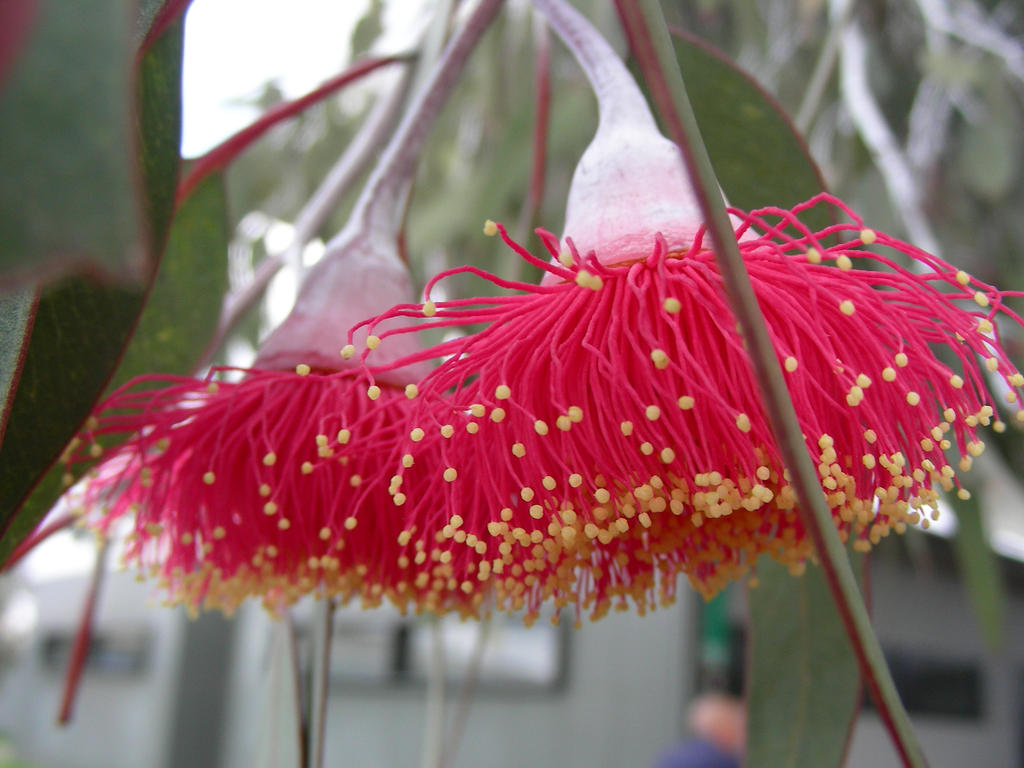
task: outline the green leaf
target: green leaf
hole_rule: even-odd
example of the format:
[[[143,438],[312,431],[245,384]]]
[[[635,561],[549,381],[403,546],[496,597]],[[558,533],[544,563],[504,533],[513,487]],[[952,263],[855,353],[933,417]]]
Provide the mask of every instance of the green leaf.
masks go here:
[[[780,768],[822,768],[841,765],[853,717],[857,710],[860,687],[858,665],[820,567],[809,566],[801,578],[792,576],[786,567],[764,556],[757,565],[759,587],[750,591],[750,628],[752,648],[749,656],[747,765]]]
[[[65,446],[82,425],[116,369],[146,300],[145,288],[107,284],[90,277],[70,277],[53,283],[42,290],[18,388],[14,396],[4,441],[0,448],[0,562],[4,561],[19,541],[35,527],[62,491],[61,469],[50,469]],[[170,220],[177,181],[180,135],[180,86],[183,25],[179,18],[148,50],[139,64],[138,93],[138,142],[144,186],[144,210],[148,215],[147,228],[154,248],[164,240]]]
[[[28,345],[35,300],[35,289],[25,288],[6,294],[0,294],[0,388],[3,398],[0,408],[0,445],[2,443],[8,416],[20,374],[20,366],[24,352]]]
[[[0,256],[0,274],[4,282],[23,280],[34,275],[53,275],[75,268],[98,268],[110,275],[142,282],[146,261],[141,250],[135,202],[131,142],[132,111],[131,104],[132,3],[122,0],[78,0],[72,3],[42,2],[37,7],[31,34],[0,94],[0,240],[5,244]]]
[[[177,211],[169,239],[152,292],[111,384],[111,389],[136,376],[147,373],[186,373],[193,368],[216,329],[223,298],[227,288],[226,256],[229,238],[226,194],[223,174],[213,174],[196,187]]]
[[[971,488],[971,498],[965,501],[953,495],[946,496],[956,512],[958,529],[954,544],[960,571],[982,633],[988,646],[993,650],[997,650],[1002,646],[1004,634],[1004,594],[997,558],[988,541],[982,515],[983,499],[979,488],[975,486]]]
[[[684,33],[673,30],[676,55],[686,81],[687,92],[716,173],[730,204],[746,210],[767,206],[789,207],[806,200],[824,189],[824,182],[803,141],[780,106],[750,76],[708,45]],[[812,211],[805,219],[813,226],[825,226],[830,223],[823,212],[816,217]]]
[[[764,556],[758,563],[759,588],[749,591],[752,648],[749,655],[748,716],[748,764],[755,766],[808,767],[837,766],[841,762],[859,698],[859,668],[821,570],[810,566],[802,577],[792,577],[787,568]],[[821,192],[825,185],[801,138],[779,106],[747,75],[704,44],[690,37],[677,37],[676,51],[699,126],[720,183],[731,203],[746,210],[768,205],[789,207]],[[811,214],[807,222],[815,226],[828,225],[827,214]]]

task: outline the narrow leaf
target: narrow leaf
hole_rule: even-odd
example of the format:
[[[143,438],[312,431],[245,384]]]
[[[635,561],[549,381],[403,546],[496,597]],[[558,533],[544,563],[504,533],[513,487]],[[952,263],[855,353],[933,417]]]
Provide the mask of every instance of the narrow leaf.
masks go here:
[[[811,565],[802,577],[793,577],[786,567],[764,556],[756,567],[760,586],[750,591],[750,649],[747,687],[748,705],[747,764],[754,766],[772,766],[780,768],[819,768],[841,765],[853,717],[856,713],[860,689],[858,664],[820,568]]]
[[[956,513],[958,529],[954,545],[961,575],[985,641],[991,649],[997,650],[1003,645],[1004,629],[1004,592],[997,557],[989,544],[982,515],[983,502],[981,489],[976,486],[971,489],[971,499],[962,500],[953,495],[947,496]]]
[[[0,294],[0,392],[3,398],[0,402],[0,445],[2,443],[8,417],[20,374],[24,353],[27,348],[31,331],[31,321],[34,313],[35,289],[23,288],[8,294]]]
[[[144,306],[147,291],[142,287],[107,284],[90,277],[73,277],[54,282],[42,290],[19,384],[13,398],[4,442],[0,447],[0,562],[4,561],[20,541],[33,529],[62,491],[62,470],[49,470],[69,440],[80,428],[115,370]],[[180,78],[183,27],[180,18],[157,39],[139,62],[138,95],[139,132],[137,144],[122,143],[119,151],[130,156],[132,146],[140,147],[147,227],[154,250],[166,235],[176,190],[180,135]]]
[[[859,700],[860,681],[858,665],[821,569],[810,566],[802,577],[792,577],[788,569],[765,557],[757,564],[760,587],[749,592],[752,643],[748,665],[748,765],[836,767],[840,765]],[[704,43],[676,31],[675,48],[695,114],[721,185],[732,204],[748,209],[766,205],[791,206],[821,192],[825,185],[804,143],[781,108],[748,75]]]
[[[139,282],[144,277],[146,261],[141,250],[135,203],[131,141],[131,102],[132,4],[123,0],[79,0],[72,3],[38,2],[28,38],[0,92],[0,243],[0,281],[10,283],[38,275],[54,275],[76,267],[98,269],[123,280],[127,275]]]

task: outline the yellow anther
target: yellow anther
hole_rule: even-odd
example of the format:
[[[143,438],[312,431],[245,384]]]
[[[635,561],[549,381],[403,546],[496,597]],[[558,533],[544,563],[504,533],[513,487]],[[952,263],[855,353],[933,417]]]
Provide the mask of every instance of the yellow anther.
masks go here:
[[[314,468],[313,464],[308,461],[304,461],[301,465],[300,469],[302,474],[306,474],[307,475],[312,473]]]
[[[216,478],[214,473],[212,471],[208,471],[204,473],[202,480],[205,484],[210,485],[214,484]]]
[[[640,446],[640,451],[645,455],[652,455],[654,452],[654,446],[649,442],[644,441]]]
[[[890,382],[895,380],[897,376],[895,369],[891,367],[887,367],[883,369],[882,374],[883,381]]]
[[[542,506],[539,504],[534,504],[529,507],[528,511],[531,517],[536,520],[540,520],[543,516],[544,511]]]
[[[877,439],[877,435],[874,430],[870,429],[866,429],[864,433],[864,440],[870,444],[874,444]]]
[[[263,456],[262,463],[266,466],[273,466],[276,462],[277,458],[275,452],[269,452]]]
[[[498,232],[498,228],[495,222],[491,219],[487,219],[484,224],[483,228],[483,232],[485,235],[490,237],[496,235]]]
[[[300,376],[304,376],[308,375],[312,371],[309,365],[302,363],[296,365],[295,370],[296,374]]]
[[[410,439],[414,442],[419,442],[424,439],[425,434],[424,429],[417,427],[411,430],[410,435]]]
[[[933,441],[929,438],[923,438],[920,443],[922,450],[926,451],[930,451],[934,449],[934,445]]]
[[[907,355],[901,351],[894,356],[894,361],[898,367],[906,367],[909,361]]]
[[[574,265],[574,260],[571,252],[567,250],[562,250],[558,255],[558,259],[559,263],[565,267],[570,268]]]
[[[268,502],[264,504],[263,510],[266,515],[271,516],[277,513],[278,507],[276,503],[272,501],[268,501]]]
[[[355,354],[355,347],[351,344],[346,344],[340,351],[340,356],[344,359],[351,359]]]
[[[371,334],[367,337],[366,341],[366,345],[368,349],[372,350],[376,350],[380,345],[381,341],[380,337]]]
[[[748,415],[744,413],[741,413],[737,415],[735,422],[738,429],[745,433],[751,431],[751,423]]]
[[[675,458],[675,454],[674,450],[670,447],[664,447],[660,453],[660,458],[663,463],[668,464],[672,462]]]
[[[869,228],[861,229],[860,236],[861,241],[866,245],[871,245],[876,241],[877,235],[875,231]]]
[[[971,456],[977,458],[983,453],[985,446],[984,442],[980,441],[970,441],[967,446],[968,452]]]
[[[663,306],[666,311],[672,314],[678,314],[681,310],[681,302],[676,297],[668,297],[663,301]]]
[[[537,419],[534,423],[534,428],[537,434],[541,436],[547,435],[549,430],[548,425],[542,420]]]
[[[348,516],[345,520],[343,524],[346,530],[352,531],[356,527],[358,522],[356,517],[352,516]]]
[[[352,474],[349,479],[350,485],[353,487],[358,487],[362,482],[362,477],[358,474]]]
[[[479,432],[480,426],[477,422],[468,422],[465,427],[466,431],[470,434],[475,434]]]
[[[336,439],[339,444],[347,444],[351,438],[351,434],[350,430],[346,429],[341,429],[337,434]]]
[[[574,423],[578,423],[582,422],[584,415],[582,408],[578,406],[570,406],[567,411],[567,414],[570,420]]]
[[[379,386],[375,385],[371,385],[367,390],[367,395],[370,400],[377,400],[381,394],[381,390]]]
[[[998,370],[999,360],[995,357],[988,357],[985,361],[985,365],[987,370],[991,372],[995,372]]]
[[[427,300],[423,305],[422,312],[424,316],[429,317],[435,316],[437,311],[436,304],[431,300]]]
[[[1007,380],[1010,385],[1014,387],[1024,387],[1024,375],[1018,372],[1013,374],[1009,376]]]
[[[478,418],[484,416],[486,408],[482,404],[477,403],[470,405],[470,412],[473,416]]]
[[[278,519],[277,527],[281,530],[286,530],[290,528],[291,524],[289,520],[285,518]]]
[[[978,321],[978,329],[980,333],[987,334],[991,333],[994,329],[992,322],[986,318],[983,318]]]
[[[411,384],[406,385],[404,392],[406,397],[409,399],[414,399],[418,394],[418,386],[415,384],[409,383]]]
[[[852,269],[852,263],[849,257],[844,254],[840,254],[836,259],[836,266],[840,269],[844,271],[848,271]]]
[[[822,260],[822,256],[820,252],[815,248],[809,248],[806,254],[806,258],[809,263],[816,264],[820,264]]]
[[[593,276],[590,272],[584,269],[580,269],[577,273],[575,279],[576,284],[581,287],[589,287],[591,279]]]
[[[581,475],[577,473],[574,473],[569,476],[568,481],[569,485],[574,488],[578,488],[582,485],[583,479]]]
[[[670,361],[666,351],[659,349],[653,349],[650,354],[653,363],[656,368],[660,370],[666,369]]]
[[[518,458],[523,458],[526,454],[526,450],[525,445],[519,442],[515,442],[512,446],[511,450],[512,454]]]
[[[854,314],[855,310],[854,304],[851,300],[847,299],[840,302],[839,307],[840,311],[845,315],[850,316]]]
[[[453,482],[457,477],[457,472],[455,468],[449,467],[444,470],[443,476],[444,480],[448,482]]]
[[[988,296],[984,292],[980,291],[975,291],[973,298],[976,304],[983,308],[989,307],[990,302]]]
[[[971,278],[967,272],[960,270],[955,275],[956,280],[960,285],[965,286],[969,284]]]
[[[693,408],[695,404],[695,399],[691,396],[686,395],[679,397],[677,402],[680,409],[683,410],[689,410]]]
[[[264,483],[259,486],[259,495],[262,497],[267,497],[271,494],[271,489],[269,485]]]
[[[661,414],[660,409],[657,405],[652,404],[646,407],[645,411],[645,415],[647,419],[651,421],[655,421],[659,419]]]
[[[571,429],[572,423],[570,419],[567,415],[560,415],[556,420],[556,426],[559,430],[564,431],[568,431]]]
[[[529,487],[523,487],[520,491],[520,496],[523,501],[528,502],[532,501],[535,496],[535,493],[533,489]]]
[[[784,367],[786,371],[791,373],[796,371],[798,367],[798,362],[796,358],[792,356],[788,356],[784,362]]]
[[[454,426],[450,424],[446,424],[441,427],[440,432],[443,437],[447,438],[451,438],[454,434]]]
[[[400,546],[404,546],[408,545],[411,539],[412,535],[411,531],[407,530],[402,530],[398,536],[397,541]]]
[[[500,512],[500,516],[503,522],[507,522],[511,521],[514,516],[513,510],[508,507],[504,507]]]
[[[332,532],[329,527],[324,526],[319,531],[318,535],[321,540],[326,541],[331,538]]]
[[[861,373],[857,377],[856,381],[857,385],[863,388],[867,388],[871,386],[872,380],[866,374]]]
[[[499,423],[505,419],[506,413],[504,409],[500,407],[497,407],[491,410],[490,418],[494,423]]]
[[[511,395],[511,391],[509,386],[505,384],[501,384],[496,387],[495,391],[495,395],[496,399],[502,400],[509,399]]]
[[[399,507],[403,505],[406,501],[407,496],[403,493],[399,492],[393,496],[393,501],[394,505]]]
[[[876,465],[876,459],[874,455],[870,454],[864,454],[862,457],[862,462],[867,469],[873,469]]]
[[[555,489],[556,485],[556,480],[551,476],[549,475],[542,478],[542,484],[546,490],[551,491]]]
[[[630,436],[633,432],[634,426],[632,422],[627,420],[620,423],[620,429],[623,436]]]
[[[610,493],[607,489],[603,488],[598,488],[594,493],[594,498],[601,504],[606,504],[610,499]]]
[[[1006,423],[1000,420],[996,420],[992,425],[993,430],[998,433],[1004,433],[1007,427]]]

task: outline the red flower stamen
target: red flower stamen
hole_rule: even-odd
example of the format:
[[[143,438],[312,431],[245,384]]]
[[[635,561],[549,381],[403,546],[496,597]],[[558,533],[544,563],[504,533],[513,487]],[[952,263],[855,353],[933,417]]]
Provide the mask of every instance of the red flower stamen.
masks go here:
[[[685,253],[670,253],[659,236],[648,258],[613,264],[562,250],[554,237],[543,234],[545,245],[563,265],[549,265],[527,253],[498,228],[506,244],[561,283],[540,286],[509,282],[468,267],[441,274],[471,273],[517,292],[513,295],[399,306],[371,322],[428,316],[432,327],[486,326],[481,330],[405,360],[448,357],[421,382],[406,434],[365,492],[401,481],[404,554],[426,552],[419,599],[435,607],[467,609],[464,598],[491,584],[498,608],[537,610],[543,601],[589,608],[596,617],[631,600],[642,610],[673,598],[678,573],[707,597],[749,570],[756,556],[766,552],[800,572],[813,549],[794,508],[795,498],[764,415],[748,358],[702,230]],[[870,230],[840,202],[824,194],[793,210],[731,211],[741,222],[737,235],[826,495],[840,533],[865,550],[890,533],[937,516],[938,490],[951,491],[982,449],[978,426],[1005,427],[996,418],[985,370],[1003,379],[1017,404],[1024,380],[1000,347],[996,314],[1021,323],[998,290],[895,238]],[[801,222],[798,215],[819,204],[852,221],[814,232]],[[424,325],[381,331],[381,338],[422,329]]]

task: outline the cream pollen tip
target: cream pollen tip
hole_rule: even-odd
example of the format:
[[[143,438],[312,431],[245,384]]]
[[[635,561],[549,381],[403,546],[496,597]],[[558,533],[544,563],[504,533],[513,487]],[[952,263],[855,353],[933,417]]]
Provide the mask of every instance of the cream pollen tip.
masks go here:
[[[740,413],[736,418],[736,425],[738,429],[743,432],[749,432],[751,429],[751,423],[748,415],[744,413]]]
[[[435,302],[428,300],[423,304],[422,311],[423,315],[427,317],[431,317],[436,315],[437,310]]]
[[[371,350],[376,350],[380,346],[381,340],[379,336],[374,335],[370,335],[367,337],[366,344],[367,348]]]
[[[571,268],[574,264],[573,256],[569,250],[562,250],[558,255],[558,260],[561,265],[567,268]]]
[[[274,452],[269,452],[263,456],[262,463],[266,466],[272,466],[276,463],[277,457]]]
[[[822,256],[820,252],[815,248],[809,248],[806,253],[806,258],[809,263],[816,264],[820,264],[822,260]]]
[[[381,390],[379,386],[375,385],[371,385],[367,390],[367,397],[371,400],[377,400],[381,394]]]
[[[355,352],[355,347],[351,344],[346,344],[340,351],[340,356],[344,359],[350,359],[354,356]]]
[[[483,228],[483,232],[485,236],[492,237],[498,233],[498,228],[495,222],[491,219],[487,219],[484,224]]]
[[[409,399],[414,399],[418,394],[418,388],[416,384],[408,384],[405,388],[405,396]]]
[[[296,365],[295,370],[296,374],[300,376],[306,376],[312,371],[309,365],[302,363]]]
[[[859,235],[861,241],[866,245],[870,245],[877,241],[877,233],[873,230],[869,228],[863,228]]]
[[[205,484],[210,485],[214,484],[215,480],[215,475],[212,471],[208,471],[204,473],[202,480]]]
[[[505,384],[501,384],[496,387],[495,392],[495,397],[500,400],[508,399],[511,395],[511,391],[509,386]]]
[[[444,470],[443,477],[445,481],[449,482],[453,482],[457,477],[457,469],[449,467]]]
[[[971,279],[969,274],[962,270],[956,272],[955,278],[958,283],[963,286],[967,286]]]
[[[840,270],[844,271],[848,271],[852,270],[852,261],[846,254],[842,254],[836,258],[836,265]]]
[[[681,310],[682,306],[680,300],[674,297],[669,297],[664,300],[663,306],[666,311],[671,314],[678,314]]]
[[[855,310],[854,305],[852,301],[847,299],[840,302],[839,307],[840,311],[845,315],[850,316],[854,314]]]
[[[784,363],[784,367],[786,371],[791,373],[796,371],[798,367],[798,362],[796,358],[792,356],[790,356],[785,359]]]

